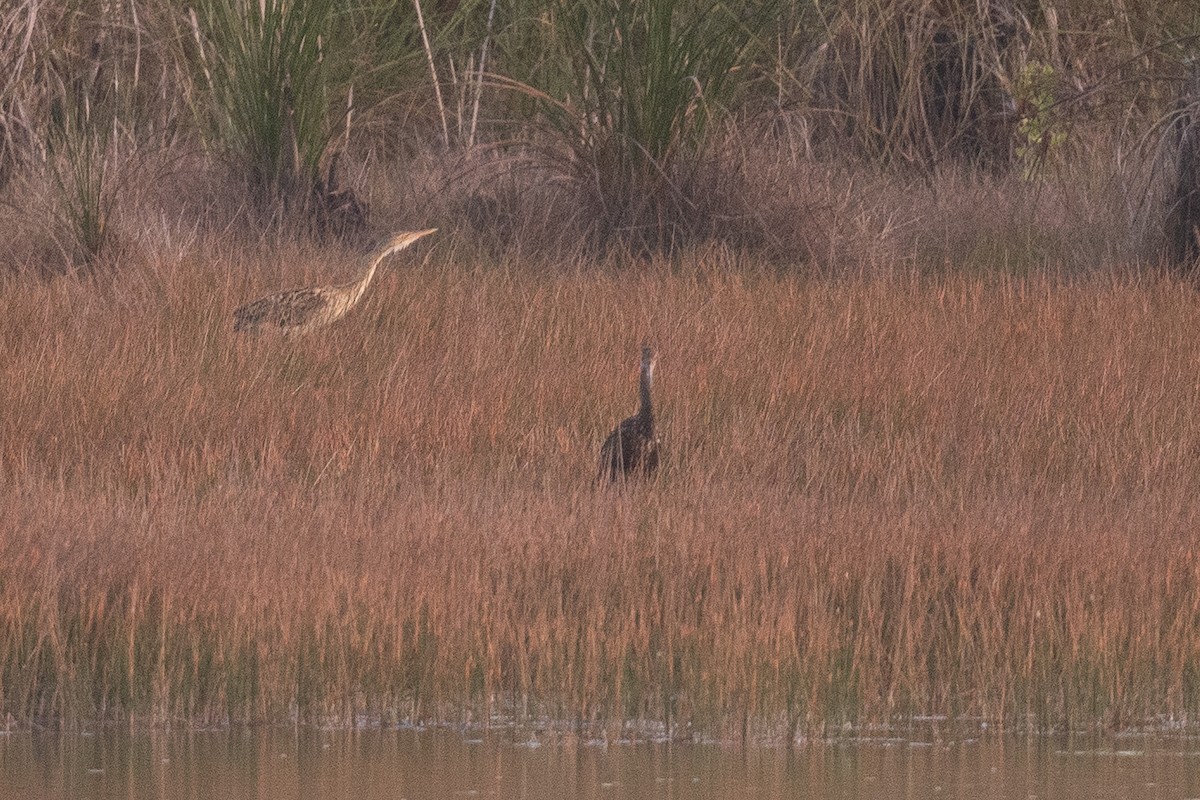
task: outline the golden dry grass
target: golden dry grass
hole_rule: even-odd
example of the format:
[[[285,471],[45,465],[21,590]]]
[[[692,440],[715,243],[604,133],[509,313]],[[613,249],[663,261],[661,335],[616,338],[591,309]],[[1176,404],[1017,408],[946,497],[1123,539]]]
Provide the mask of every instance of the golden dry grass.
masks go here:
[[[11,279],[0,294],[0,703],[18,719],[134,718],[191,722],[451,718],[497,713],[576,719],[601,726],[648,717],[712,732],[809,730],[844,720],[876,721],[907,713],[971,714],[1036,726],[1107,724],[1200,710],[1200,312],[1193,289],[1166,282],[979,278],[807,280],[746,264],[718,250],[625,271],[458,264],[452,236],[387,268],[362,305],[327,332],[292,341],[235,337],[229,310],[265,290],[343,277],[311,249],[252,256],[253,248],[208,243],[193,261],[130,264],[109,284]],[[622,493],[591,486],[601,436],[634,407],[638,346],[645,338],[660,349],[656,394],[667,460],[657,480]]]

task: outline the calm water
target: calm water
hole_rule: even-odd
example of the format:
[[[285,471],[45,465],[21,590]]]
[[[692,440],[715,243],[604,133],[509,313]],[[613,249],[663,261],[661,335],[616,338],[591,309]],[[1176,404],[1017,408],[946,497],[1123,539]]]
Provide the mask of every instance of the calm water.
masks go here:
[[[812,744],[793,750],[686,744],[585,744],[574,741],[541,742],[505,733],[477,734],[441,730],[345,732],[260,730],[210,733],[57,735],[14,733],[0,735],[0,795],[1,799],[217,798],[379,798],[417,800],[428,798],[604,798],[761,798],[765,800],[804,798],[1016,798],[1020,800],[1132,798],[1200,798],[1200,738],[1180,736],[1052,739],[961,739],[918,735],[908,738],[860,738]]]

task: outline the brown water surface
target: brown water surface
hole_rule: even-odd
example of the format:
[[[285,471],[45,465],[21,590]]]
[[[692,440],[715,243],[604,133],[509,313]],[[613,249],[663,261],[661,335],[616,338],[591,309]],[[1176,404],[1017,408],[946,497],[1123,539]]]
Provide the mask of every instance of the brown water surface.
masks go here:
[[[1046,800],[1200,798],[1200,738],[1181,735],[1068,738],[944,737],[939,736],[853,737],[807,744],[795,749],[670,743],[589,743],[573,737],[546,741],[524,734],[439,730],[326,731],[301,729],[171,733],[51,734],[22,732],[0,734],[0,800],[141,798],[238,800],[242,798],[380,798],[412,800],[480,797],[543,800],[562,798],[642,799],[791,798],[1005,798]]]

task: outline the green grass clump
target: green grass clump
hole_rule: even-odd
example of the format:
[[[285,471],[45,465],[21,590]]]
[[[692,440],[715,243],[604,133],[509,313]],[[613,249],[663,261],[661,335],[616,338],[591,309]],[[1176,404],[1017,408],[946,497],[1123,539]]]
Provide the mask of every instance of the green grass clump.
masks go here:
[[[337,3],[326,0],[283,1],[203,0],[191,18],[199,83],[206,87],[208,133],[222,155],[232,160],[261,201],[313,212],[314,192],[337,190],[332,164],[334,152],[345,151],[355,117],[393,94],[417,55],[412,17],[393,5],[370,2]]]
[[[711,161],[713,125],[727,115],[739,82],[737,71],[745,66],[749,52],[760,42],[776,4],[756,4],[749,13],[719,2],[588,0],[584,2],[551,2],[544,13],[542,35],[547,54],[531,85],[517,86],[537,99],[540,131],[550,137],[549,162],[575,181],[595,220],[593,231],[603,242],[615,238],[644,251],[671,249],[688,242],[713,224],[701,198],[716,182]]]
[[[334,90],[344,96],[347,86],[330,86],[325,58],[338,56],[328,42],[338,5],[324,0],[245,2],[241,0],[207,0],[198,5],[199,26],[196,30],[201,63],[211,96],[211,108],[216,133],[245,170],[251,186],[269,197],[294,201],[305,196],[318,181],[321,159],[335,132],[336,119]]]

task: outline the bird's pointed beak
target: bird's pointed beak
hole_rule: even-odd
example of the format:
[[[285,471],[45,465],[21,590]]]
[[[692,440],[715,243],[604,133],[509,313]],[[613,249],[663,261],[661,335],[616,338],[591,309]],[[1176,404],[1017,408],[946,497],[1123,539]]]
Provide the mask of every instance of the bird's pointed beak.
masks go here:
[[[424,230],[411,232],[402,236],[400,242],[401,242],[400,247],[406,247],[411,244],[424,237],[436,232],[438,228],[433,228]]]

